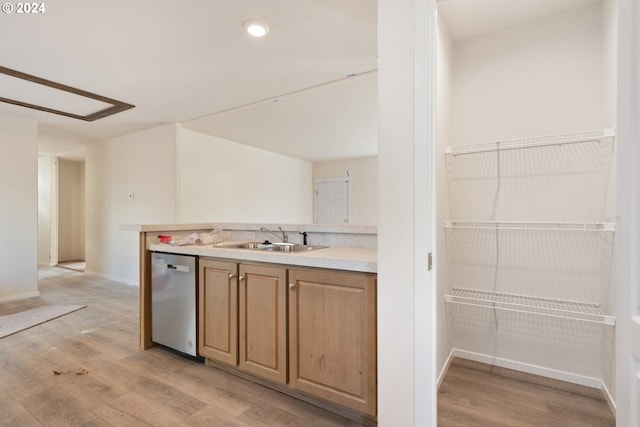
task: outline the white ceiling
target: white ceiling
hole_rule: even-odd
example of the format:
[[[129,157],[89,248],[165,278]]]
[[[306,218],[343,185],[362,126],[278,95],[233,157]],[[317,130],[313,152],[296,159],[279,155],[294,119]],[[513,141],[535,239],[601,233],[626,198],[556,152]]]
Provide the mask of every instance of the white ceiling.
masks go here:
[[[1,65],[13,69],[135,105],[134,109],[90,123],[0,103],[0,112],[32,116],[41,123],[41,152],[74,154],[81,157],[85,143],[119,136],[166,123],[177,122],[188,128],[309,161],[373,155],[377,152],[377,2],[373,0],[114,0],[100,2],[81,0],[58,0],[46,3],[46,12],[39,15],[3,14],[0,37],[3,41]],[[458,41],[601,0],[444,0],[440,7],[454,40]],[[243,32],[242,23],[250,19],[262,19],[270,25],[270,32],[265,39],[252,39]]]
[[[439,11],[447,25],[451,37],[454,42],[460,42],[493,32],[502,30],[542,18],[596,3],[601,3],[601,0],[437,0],[439,4]]]
[[[46,3],[47,11],[39,15],[3,14],[0,35],[3,45],[0,65],[135,105],[134,109],[90,123],[0,103],[0,112],[33,116],[48,128],[62,129],[74,139],[96,141],[171,122],[184,122],[251,103],[376,69],[377,4],[375,0],[135,0],[112,0],[101,2],[81,0],[58,0]],[[242,23],[250,19],[262,19],[270,25],[270,32],[265,39],[253,39],[244,33]],[[241,117],[236,113],[233,118],[243,132],[252,126],[252,116]],[[331,138],[323,142],[333,153],[346,139]],[[323,99],[310,92],[315,102],[327,102],[326,110],[340,103],[328,96]],[[199,120],[198,128],[216,134],[216,127]],[[370,154],[376,139],[367,143],[364,153]],[[268,131],[263,123],[259,136],[268,139]],[[355,136],[371,135],[369,131],[355,130]],[[367,103],[375,99],[375,92],[361,101]],[[355,114],[362,115],[357,105],[352,107]],[[224,130],[225,135],[234,136],[227,126]],[[315,110],[323,110],[323,106],[316,103]],[[305,158],[304,150],[295,149]],[[296,144],[306,144],[304,138]],[[221,121],[219,115],[212,123]],[[258,144],[262,141],[243,141]]]
[[[322,160],[351,157],[370,156],[377,154],[377,72],[369,72],[357,76],[349,77],[283,96],[272,98],[202,118],[186,122],[183,127],[190,129],[282,153],[301,159]]]

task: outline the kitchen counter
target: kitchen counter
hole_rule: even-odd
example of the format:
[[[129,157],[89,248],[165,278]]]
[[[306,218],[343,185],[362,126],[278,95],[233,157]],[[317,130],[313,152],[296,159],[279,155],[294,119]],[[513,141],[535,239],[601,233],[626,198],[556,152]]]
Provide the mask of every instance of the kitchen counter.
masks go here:
[[[377,273],[377,249],[346,247],[331,247],[309,251],[288,253],[266,251],[251,249],[232,249],[214,245],[198,245],[175,246],[168,244],[149,244],[148,250],[153,251],[209,257],[245,261],[264,262],[278,264],[324,268],[351,271]]]
[[[309,267],[367,273],[377,273],[377,230],[375,226],[275,224],[196,223],[185,224],[120,225],[120,230],[139,233],[140,287],[140,347],[146,349],[152,347],[151,324],[151,252],[155,251],[179,254],[188,254],[203,257],[233,260],[239,261],[278,264],[285,266]],[[261,241],[272,236],[260,231],[261,227],[276,229],[281,226],[290,236],[290,241],[301,243],[302,236],[297,232],[304,230],[309,233],[310,243],[329,247],[317,250],[289,253],[218,247],[203,245],[176,246],[160,243],[159,235],[171,235],[174,240],[183,238],[192,233],[208,232],[215,228],[223,229],[223,240],[228,241]]]
[[[140,348],[147,349],[154,345],[152,337],[152,295],[151,276],[153,252],[195,256],[201,259],[196,275],[201,281],[199,292],[207,292],[198,305],[202,346],[197,352],[211,364],[365,424],[375,424],[377,391],[376,382],[376,356],[377,228],[369,226],[277,224],[194,223],[189,224],[121,225],[121,230],[139,233],[140,287]],[[294,368],[309,362],[300,355],[311,355],[316,351],[323,358],[327,350],[333,360],[344,360],[353,394],[344,392],[344,371],[322,374],[318,383],[307,380]],[[289,242],[299,246],[306,242],[320,249],[287,252],[244,248],[244,244],[272,239],[273,233],[282,240],[286,232]],[[274,346],[261,356],[268,364],[240,362],[247,347],[256,344],[244,342],[244,349],[237,341],[240,336],[254,336]],[[215,342],[209,341],[211,327],[235,339],[235,362],[229,362]],[[313,342],[289,339],[300,334],[307,335],[315,333],[316,315],[332,336],[320,350]],[[175,243],[196,241],[194,233],[203,240],[213,231],[220,243],[205,245],[179,245]],[[228,309],[229,323],[206,321],[221,308]],[[273,334],[246,334],[247,328],[262,331],[264,321],[274,322]],[[249,318],[242,314],[251,299],[253,324],[242,324]],[[258,281],[275,282],[279,286],[240,285],[254,282],[258,275]],[[313,318],[295,315],[299,310],[316,314]],[[235,296],[225,300],[224,295],[230,284]],[[284,362],[275,367],[269,365],[273,357]],[[226,274],[207,274],[211,267]],[[333,304],[337,310],[326,310],[323,304]],[[295,299],[292,294],[307,297]],[[172,240],[174,245],[160,241]],[[289,345],[297,350],[289,352]]]

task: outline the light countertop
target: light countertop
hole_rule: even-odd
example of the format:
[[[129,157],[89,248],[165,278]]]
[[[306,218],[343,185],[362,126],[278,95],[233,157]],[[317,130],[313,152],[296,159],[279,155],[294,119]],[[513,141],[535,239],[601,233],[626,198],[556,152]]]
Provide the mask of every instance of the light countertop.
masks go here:
[[[148,232],[158,232],[181,231],[201,230],[212,229],[218,224],[212,223],[185,223],[183,224],[148,224],[143,225],[137,224],[124,224],[120,225],[120,230],[123,231]]]
[[[176,246],[165,244],[150,244],[147,249],[151,251],[190,255],[196,255],[202,257],[222,258],[232,260],[262,262],[298,266],[315,267],[341,270],[377,273],[377,249],[353,247],[331,247],[309,251],[285,253],[246,249],[230,249],[223,246],[207,245],[197,246],[199,245]]]
[[[256,223],[184,223],[182,224],[147,224],[143,225],[135,224],[124,224],[119,226],[121,231],[150,232],[164,232],[179,231],[202,230],[212,229],[218,227],[228,230],[258,230],[264,226],[268,228],[276,228],[280,226],[286,231],[295,231],[303,229],[308,232],[359,234],[377,234],[377,226],[350,225],[300,224],[278,224]]]

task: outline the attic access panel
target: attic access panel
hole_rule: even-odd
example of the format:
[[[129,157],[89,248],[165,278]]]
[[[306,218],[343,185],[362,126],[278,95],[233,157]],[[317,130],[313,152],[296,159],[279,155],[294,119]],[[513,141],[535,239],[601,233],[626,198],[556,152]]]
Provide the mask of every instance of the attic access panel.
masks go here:
[[[89,122],[104,118],[127,110],[135,107],[134,105],[89,92],[39,77],[0,66],[0,73],[18,80],[11,85],[17,90],[20,85],[29,90],[24,90],[22,100],[7,97],[0,96],[0,102],[37,110]],[[53,107],[56,103],[60,104],[75,104],[75,108],[90,110],[84,114],[69,108]],[[49,106],[41,105],[45,103],[36,101],[37,96],[49,96]],[[29,99],[27,92],[31,92],[30,94],[33,99]],[[51,96],[59,98],[57,99],[51,98]]]

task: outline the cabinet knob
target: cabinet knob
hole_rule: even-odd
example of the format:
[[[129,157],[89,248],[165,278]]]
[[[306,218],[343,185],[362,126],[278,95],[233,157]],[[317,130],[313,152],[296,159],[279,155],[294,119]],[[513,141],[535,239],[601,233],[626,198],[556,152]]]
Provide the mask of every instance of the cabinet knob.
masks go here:
[[[240,277],[239,275],[239,280],[242,281],[246,278],[245,277],[241,275]]]
[[[296,286],[295,283],[290,283],[289,286],[290,289],[295,289]]]
[[[236,277],[237,276],[233,273],[229,273],[228,276],[229,279],[232,279]]]

